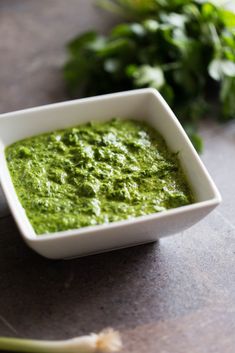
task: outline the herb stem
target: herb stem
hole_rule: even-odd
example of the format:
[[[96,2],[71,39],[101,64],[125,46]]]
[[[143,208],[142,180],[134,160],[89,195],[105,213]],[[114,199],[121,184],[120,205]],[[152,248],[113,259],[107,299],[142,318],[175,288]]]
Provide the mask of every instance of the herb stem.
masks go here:
[[[182,68],[182,63],[178,62],[171,62],[173,63],[169,63],[161,65],[162,70],[164,71],[168,71],[177,69]]]
[[[102,352],[106,353],[111,352],[116,352],[120,350],[122,346],[121,340],[120,336],[118,332],[111,329],[107,329],[98,334],[91,333],[90,335],[78,337],[66,340],[56,341],[46,341],[40,340],[22,339],[16,338],[0,337],[0,350],[5,351],[19,352],[32,353],[89,353]]]
[[[211,23],[209,23],[209,26],[211,33],[212,38],[215,45],[216,50],[220,57],[221,54],[222,48],[222,47],[220,39],[216,29],[215,25]]]

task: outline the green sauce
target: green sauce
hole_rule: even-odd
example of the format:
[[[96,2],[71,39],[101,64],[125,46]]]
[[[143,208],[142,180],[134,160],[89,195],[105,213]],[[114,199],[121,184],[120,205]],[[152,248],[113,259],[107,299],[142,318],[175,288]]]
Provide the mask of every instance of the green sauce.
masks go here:
[[[6,158],[16,192],[36,233],[43,234],[128,219],[193,203],[193,198],[191,192],[178,162],[177,155],[169,151],[164,140],[155,130],[145,123],[132,120],[113,119],[107,122],[94,122],[25,139],[17,142],[6,148]]]

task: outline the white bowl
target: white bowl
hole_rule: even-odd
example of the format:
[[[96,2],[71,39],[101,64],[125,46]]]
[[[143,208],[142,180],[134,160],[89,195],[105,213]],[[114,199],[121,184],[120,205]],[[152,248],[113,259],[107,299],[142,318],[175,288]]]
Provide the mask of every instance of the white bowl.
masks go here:
[[[38,253],[49,258],[63,258],[81,256],[154,241],[161,237],[182,231],[199,221],[215,208],[221,201],[220,194],[179,122],[167,104],[158,92],[153,89],[141,89],[122,93],[112,94],[60,103],[4,114],[0,118],[0,180],[9,206],[25,242]],[[8,169],[4,153],[5,147],[20,139],[39,134],[76,125],[93,120],[108,120],[114,117],[131,118],[147,121],[163,135],[169,148],[174,152],[179,151],[179,158],[184,171],[187,177],[195,197],[196,202],[193,204],[129,220],[65,231],[40,236],[36,235],[15,192]]]

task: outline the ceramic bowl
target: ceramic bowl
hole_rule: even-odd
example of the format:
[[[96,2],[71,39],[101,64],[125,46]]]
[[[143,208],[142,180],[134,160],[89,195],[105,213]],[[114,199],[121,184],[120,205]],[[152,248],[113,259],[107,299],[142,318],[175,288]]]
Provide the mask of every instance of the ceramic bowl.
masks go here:
[[[161,237],[174,234],[182,231],[199,221],[215,208],[221,201],[220,194],[206,169],[179,122],[165,101],[155,89],[141,89],[136,90],[70,101],[4,114],[0,118],[0,181],[10,209],[24,240],[30,247],[43,256],[54,259],[65,258],[87,255],[154,241]],[[180,162],[193,192],[196,202],[190,205],[132,219],[94,226],[43,235],[36,235],[15,192],[8,169],[4,153],[5,147],[19,140],[35,135],[81,124],[92,120],[105,121],[113,117],[118,117],[122,119],[132,118],[146,121],[162,134],[170,150],[178,153]]]

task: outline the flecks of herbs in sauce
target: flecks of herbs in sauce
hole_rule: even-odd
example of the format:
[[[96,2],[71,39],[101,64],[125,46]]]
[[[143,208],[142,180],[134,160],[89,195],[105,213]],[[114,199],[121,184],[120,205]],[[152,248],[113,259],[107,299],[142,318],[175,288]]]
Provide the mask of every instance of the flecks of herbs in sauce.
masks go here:
[[[106,122],[93,122],[75,127],[36,136],[19,141],[6,148],[6,158],[16,192],[36,233],[39,234],[50,233],[122,220],[149,214],[193,203],[192,194],[179,164],[176,154],[169,151],[163,138],[151,127],[145,123],[133,120],[112,119]]]

